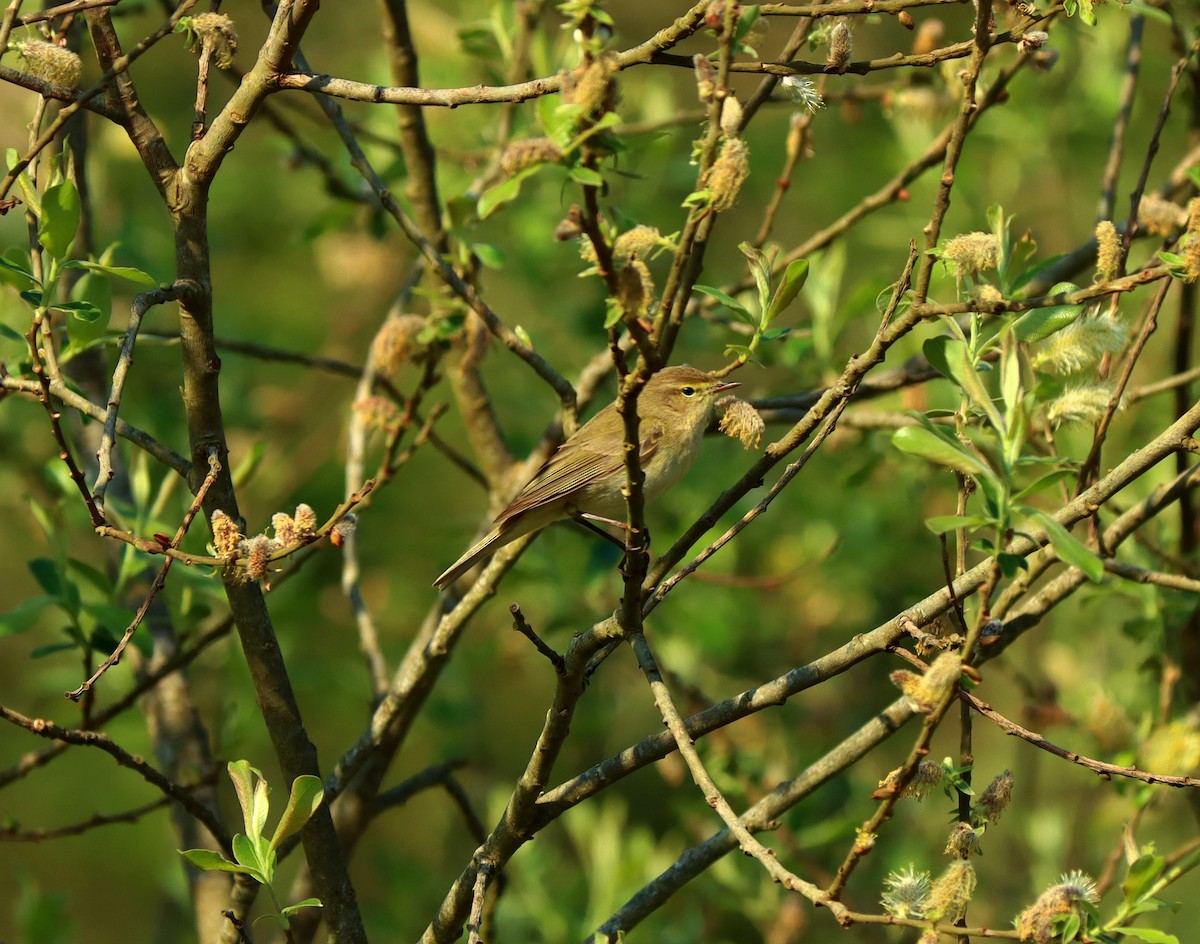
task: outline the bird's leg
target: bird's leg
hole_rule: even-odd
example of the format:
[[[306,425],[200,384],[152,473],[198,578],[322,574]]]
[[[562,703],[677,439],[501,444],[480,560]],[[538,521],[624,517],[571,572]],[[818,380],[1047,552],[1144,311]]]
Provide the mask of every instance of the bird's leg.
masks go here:
[[[623,530],[627,528],[624,522],[572,510],[570,514],[573,520],[621,548],[624,552],[628,550],[626,542],[609,533],[593,522],[600,522]]]
[[[618,546],[627,554],[646,550],[649,545],[649,533],[647,529],[643,528],[638,539],[634,542],[619,539],[596,525],[595,521],[628,532],[628,526],[626,522],[593,514],[573,510],[570,515],[574,520]]]
[[[650,544],[650,536],[648,530],[643,527],[634,540],[622,540],[599,527],[595,522],[603,523],[628,533],[628,526],[626,522],[573,510],[569,513],[573,520],[621,548],[624,555],[619,570],[622,575],[626,575],[630,555],[647,552]]]

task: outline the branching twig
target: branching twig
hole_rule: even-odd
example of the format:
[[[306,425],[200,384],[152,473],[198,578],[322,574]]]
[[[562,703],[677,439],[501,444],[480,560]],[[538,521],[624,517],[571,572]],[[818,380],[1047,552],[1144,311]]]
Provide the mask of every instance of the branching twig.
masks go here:
[[[103,734],[88,730],[67,729],[44,719],[33,719],[0,705],[0,719],[27,730],[41,737],[71,744],[94,747],[112,756],[118,764],[134,771],[205,826],[227,856],[232,857],[231,836],[227,833],[216,812],[196,800],[189,789],[170,780],[139,757],[129,753]]]
[[[154,600],[165,585],[166,578],[174,562],[173,557],[167,557],[154,579],[145,598],[115,649],[83,684],[76,689],[64,694],[68,698],[75,702],[88,691],[108,669],[117,664]],[[209,490],[214,484],[221,468],[214,449],[209,456],[209,471],[196,493],[168,547],[176,549],[185,537]]]
[[[1103,779],[1108,780],[1115,776],[1174,787],[1200,787],[1200,779],[1189,777],[1157,774],[1126,765],[1117,765],[1090,758],[1052,743],[1041,736],[1013,722],[996,711],[992,706],[968,692],[962,691],[958,696],[971,708],[994,723],[1007,734],[1018,738],[1040,749],[1093,771]]]

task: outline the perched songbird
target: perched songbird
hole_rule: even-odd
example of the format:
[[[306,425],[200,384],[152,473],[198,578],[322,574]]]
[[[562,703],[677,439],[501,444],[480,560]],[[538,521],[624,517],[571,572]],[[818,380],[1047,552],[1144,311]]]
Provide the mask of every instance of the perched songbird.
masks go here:
[[[443,590],[476,563],[508,543],[564,518],[577,515],[611,519],[626,517],[626,500],[622,493],[627,480],[623,454],[625,436],[623,419],[614,402],[604,408],[562,444],[507,508],[496,519],[495,527],[437,579],[434,585]],[[640,463],[645,478],[643,494],[649,502],[673,485],[693,463],[718,395],[741,384],[721,381],[702,371],[686,366],[667,367],[652,376],[638,396]]]

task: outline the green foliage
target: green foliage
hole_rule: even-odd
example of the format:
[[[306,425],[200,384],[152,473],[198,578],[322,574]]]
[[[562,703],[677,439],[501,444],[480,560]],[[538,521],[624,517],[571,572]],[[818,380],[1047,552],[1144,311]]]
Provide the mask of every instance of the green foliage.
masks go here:
[[[764,252],[743,242],[738,248],[748,260],[757,293],[757,304],[753,311],[715,286],[696,284],[694,290],[714,299],[731,312],[753,332],[748,344],[728,344],[725,349],[726,356],[735,355],[739,365],[752,360],[760,344],[781,339],[789,334],[790,329],[771,328],[772,323],[795,299],[808,279],[810,263],[802,259],[792,261],[784,269],[778,284],[774,284],[773,270],[776,251]]]
[[[1033,527],[1042,529],[1062,560],[1080,568],[1094,582],[1101,581],[1104,571],[1100,558],[1054,519],[1027,500],[1069,477],[1076,465],[1070,458],[1049,453],[1044,434],[1045,416],[1063,393],[1031,370],[1029,346],[1044,341],[1078,323],[1083,305],[1062,305],[1036,309],[1019,316],[1004,315],[998,322],[969,312],[965,328],[955,317],[941,319],[949,334],[927,340],[922,349],[930,364],[959,390],[961,398],[952,429],[923,414],[913,414],[919,425],[898,429],[892,443],[901,450],[969,478],[979,489],[982,507],[973,513],[932,516],[926,523],[935,534],[983,532],[985,536],[976,546],[994,559],[1008,576],[1025,567],[1025,561],[1002,550],[1013,535]],[[1032,273],[1043,268],[1013,246],[1008,218],[995,208],[990,214],[999,262],[996,267],[996,291],[1029,284]],[[1050,295],[1068,294],[1077,287],[1062,282],[1052,289]],[[984,379],[994,377],[994,391]]]
[[[9,552],[0,573],[0,701],[12,718],[51,718],[81,745],[48,742],[35,722],[0,733],[6,838],[23,842],[16,901],[0,900],[0,938],[55,943],[196,939],[186,866],[170,851],[194,844],[180,790],[203,799],[229,757],[262,757],[269,771],[273,737],[311,739],[327,782],[360,761],[335,801],[370,813],[354,838],[349,878],[369,939],[412,939],[483,886],[481,940],[582,940],[629,902],[652,902],[633,927],[596,939],[755,942],[833,935],[833,914],[723,845],[723,824],[674,753],[638,767],[662,747],[661,705],[625,645],[595,652],[586,673],[570,679],[512,627],[514,601],[547,649],[573,654],[637,611],[677,709],[718,724],[694,742],[709,776],[739,814],[788,798],[755,823],[773,858],[805,882],[849,881],[838,897],[869,919],[845,933],[916,941],[927,913],[893,893],[946,873],[947,812],[986,854],[970,861],[970,926],[1005,928],[1059,874],[1035,939],[1187,941],[1196,888],[1185,790],[1093,773],[1088,757],[1157,774],[1194,777],[1195,564],[1181,501],[1143,520],[1127,541],[1093,543],[1119,516],[1140,514],[1177,457],[1143,470],[1090,512],[1095,521],[1064,528],[1061,508],[1117,464],[1138,455],[1187,406],[1194,353],[1181,284],[1147,322],[1164,264],[1178,281],[1195,275],[1194,222],[1181,223],[1194,168],[1187,116],[1194,110],[1187,68],[1157,129],[1168,74],[1196,25],[1190,5],[996,4],[987,48],[970,51],[974,15],[968,4],[856,13],[825,5],[800,22],[771,6],[413,1],[406,7],[423,90],[389,89],[408,50],[386,47],[385,6],[347,5],[291,24],[312,66],[333,79],[286,70],[260,57],[268,27],[250,8],[234,86],[215,71],[199,85],[179,37],[153,45],[162,14],[121,4],[122,47],[138,53],[106,93],[78,108],[79,146],[28,153],[62,106],[5,54],[14,106],[0,115],[8,168],[32,156],[0,218],[0,516]],[[552,447],[578,382],[582,419],[613,395],[614,360],[742,368],[733,377],[767,423],[763,450],[707,439],[694,470],[647,509],[652,564],[684,534],[660,598],[624,585],[620,549],[570,525],[547,528],[504,576],[434,594],[429,585]],[[245,760],[229,765],[239,800],[224,853],[185,853],[199,867],[245,876],[295,940],[321,939],[345,902],[286,904],[285,876],[326,874],[283,838],[310,819],[321,790],[306,776],[273,830],[266,782]],[[957,650],[988,615],[977,694],[1081,761],[1079,765],[952,709],[921,744],[924,715],[898,706],[887,678],[899,658]],[[356,533],[279,558],[258,582],[186,561],[204,553],[217,503],[249,534],[300,498],[332,510],[370,478]],[[1170,232],[1147,238],[1139,223],[1119,270],[1146,282],[1113,297],[1092,285],[1098,193],[1126,193],[1143,167],[1146,192],[1175,202]],[[161,535],[174,535],[215,450],[222,470],[132,645],[77,705],[60,700],[108,656],[164,563]],[[65,448],[90,483],[118,366],[128,369],[102,535],[58,455]],[[179,309],[148,309],[131,363],[116,360],[135,295],[182,275],[196,278]],[[877,829],[881,781],[917,748],[935,802],[898,804]],[[385,208],[399,204],[427,233],[468,290],[447,287]],[[113,14],[88,10],[91,32],[63,18],[22,28],[80,43],[86,70],[107,66],[89,37]],[[1013,804],[1002,822],[991,817],[981,770],[1013,770]],[[988,600],[969,589],[943,608],[946,584],[979,562],[994,562]],[[722,191],[705,172],[730,142],[746,163],[738,187]],[[1090,900],[1127,822],[1125,887]],[[1138,82],[1125,82],[1132,13],[1143,14]],[[853,39],[852,71],[825,61],[835,29]],[[449,89],[455,108],[380,104]],[[185,476],[159,465],[146,442],[197,463]],[[380,352],[384,324],[406,317],[409,333]],[[1048,542],[1054,554],[1011,553],[1022,534]],[[304,725],[268,731],[283,699]],[[124,751],[122,765],[88,746],[103,739]],[[1106,172],[1112,148],[1121,150],[1120,179]]]
[[[218,853],[207,849],[180,850],[180,854],[192,865],[203,871],[221,871],[247,875],[262,885],[268,892],[275,910],[273,917],[280,927],[286,931],[291,927],[291,918],[301,909],[322,906],[319,899],[309,898],[281,908],[273,885],[276,879],[277,851],[281,842],[301,830],[319,806],[323,799],[323,787],[319,778],[304,774],[292,781],[288,802],[269,840],[264,833],[269,813],[268,786],[261,773],[244,759],[228,763],[228,771],[236,792],[242,813],[245,831],[234,836],[232,842],[234,858],[230,860]]]

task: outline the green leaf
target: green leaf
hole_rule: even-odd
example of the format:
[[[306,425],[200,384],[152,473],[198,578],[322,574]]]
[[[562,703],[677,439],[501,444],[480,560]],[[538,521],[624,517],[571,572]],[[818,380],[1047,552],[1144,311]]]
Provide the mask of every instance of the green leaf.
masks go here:
[[[57,562],[50,558],[39,557],[28,561],[26,565],[41,588],[47,593],[59,599],[64,595],[63,583]]]
[[[231,475],[235,487],[241,488],[251,480],[259,468],[266,451],[266,442],[261,440],[254,443],[246,454],[233,469]]]
[[[0,335],[6,339],[24,345],[25,339],[19,332],[5,324],[0,323]]]
[[[746,307],[724,292],[711,286],[697,284],[693,286],[695,291],[713,298],[725,307],[736,314],[744,321],[752,326],[757,326],[758,320]]]
[[[40,196],[30,180],[26,168],[19,173],[17,181],[22,194],[22,198],[28,208],[36,218],[40,219],[42,215],[41,202]],[[10,171],[20,162],[20,156],[16,150],[10,147],[5,150],[7,167]]]
[[[521,186],[524,180],[536,173],[546,165],[542,164],[536,164],[518,172],[507,179],[485,191],[480,195],[476,208],[476,212],[480,220],[487,219],[493,212],[515,199],[519,194]]]
[[[89,301],[72,301],[53,305],[50,310],[70,314],[72,318],[90,324],[96,323],[106,314]]]
[[[763,322],[768,323],[788,307],[803,287],[808,278],[810,266],[806,259],[798,259],[790,263],[785,270],[782,282],[776,290],[772,298]]]
[[[303,908],[313,907],[322,908],[323,904],[320,899],[314,897],[306,899],[281,909],[283,915],[290,915]]]
[[[17,284],[17,280],[7,277],[2,280],[5,284],[9,284],[21,291],[40,285],[40,283],[29,270],[19,265],[0,257],[0,268],[15,275],[20,277],[21,284]]]
[[[260,857],[257,845],[251,838],[240,833],[235,835],[232,841],[233,852],[237,863],[245,869],[246,873],[254,877],[263,884],[268,884],[270,880],[266,865]]]
[[[1043,340],[1077,320],[1084,308],[1083,304],[1054,306],[1035,309],[1024,314],[1014,324],[1014,330],[1017,340],[1023,343],[1033,343]],[[1074,286],[1067,291],[1076,291]]]
[[[1056,553],[1065,562],[1079,568],[1093,582],[1099,583],[1105,574],[1102,560],[1054,519],[1044,512],[1034,511],[1030,517],[1044,527]]]
[[[34,628],[41,613],[46,609],[58,603],[56,596],[42,595],[26,599],[5,613],[0,613],[0,637],[21,633]]]
[[[489,243],[473,243],[470,247],[472,252],[484,267],[493,270],[499,270],[503,268],[506,260],[505,253],[494,245]]]
[[[253,874],[251,870],[229,861],[215,851],[204,849],[193,849],[191,850],[177,850],[189,863],[203,871],[220,871],[244,874]]]
[[[227,768],[241,807],[245,826],[249,837],[256,840],[261,836],[268,812],[267,785],[260,772],[249,764],[248,760],[243,759],[227,763]]]
[[[79,227],[81,215],[79,194],[74,184],[69,179],[47,188],[42,198],[42,212],[38,234],[40,242],[47,252],[56,259],[62,260],[66,258]]]
[[[1074,471],[1070,469],[1058,469],[1043,476],[1021,490],[1013,496],[1013,501],[1020,501],[1032,496],[1073,475]]]
[[[952,382],[954,378],[947,361],[946,347],[954,339],[944,336],[938,336],[925,341],[922,347],[922,352],[932,367]]]
[[[941,515],[926,519],[925,524],[934,534],[942,534],[962,528],[966,529],[978,527],[989,524],[989,520],[981,516],[973,515]]]
[[[605,182],[603,176],[594,169],[577,165],[569,168],[568,172],[570,177],[581,185],[599,188],[603,188]]]
[[[69,319],[66,325],[68,334],[73,346],[82,347],[102,336],[107,329],[112,306],[112,291],[110,279],[101,273],[85,272],[73,285],[71,291],[72,302],[87,302],[101,314],[91,322],[77,317]]]
[[[1058,929],[1063,944],[1069,944],[1077,939],[1081,928],[1081,919],[1077,912],[1073,911],[1055,922]]]
[[[1127,873],[1122,883],[1122,890],[1126,905],[1131,906],[1135,904],[1149,892],[1161,873],[1165,863],[1163,857],[1148,851],[1130,865]]]
[[[1176,935],[1151,928],[1131,928],[1115,928],[1116,933],[1142,941],[1148,944],[1180,944],[1179,939]]]
[[[769,305],[771,291],[770,278],[771,280],[770,261],[765,253],[747,242],[743,242],[737,247],[747,257],[750,269],[756,283],[760,306],[760,310],[765,311]]]
[[[974,477],[984,477],[991,473],[980,459],[960,444],[951,441],[922,426],[910,426],[901,428],[894,433],[892,439],[893,444],[902,451],[917,456],[937,465],[947,467]]]
[[[1021,555],[1009,553],[999,553],[996,558],[1002,572],[1005,577],[1012,578],[1022,571],[1028,571],[1029,567],[1027,559]]]
[[[1003,435],[1006,430],[1006,425],[1003,417],[997,409],[973,362],[966,343],[955,339],[947,338],[943,346],[946,367],[952,380],[963,389],[972,403],[986,414],[995,430]]]
[[[128,281],[145,285],[152,288],[157,287],[158,283],[151,275],[134,267],[114,266],[86,260],[69,260],[63,264],[62,268],[77,268],[122,279]]]
[[[275,849],[284,839],[302,829],[319,806],[323,799],[323,785],[319,777],[311,775],[302,775],[293,781],[287,806],[270,842],[270,848]]]

